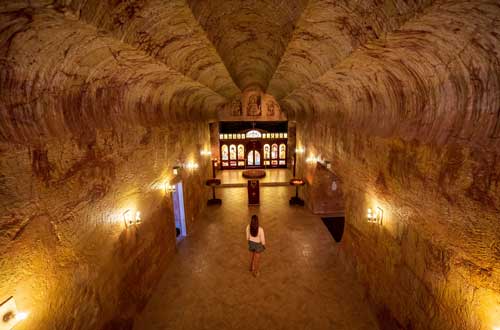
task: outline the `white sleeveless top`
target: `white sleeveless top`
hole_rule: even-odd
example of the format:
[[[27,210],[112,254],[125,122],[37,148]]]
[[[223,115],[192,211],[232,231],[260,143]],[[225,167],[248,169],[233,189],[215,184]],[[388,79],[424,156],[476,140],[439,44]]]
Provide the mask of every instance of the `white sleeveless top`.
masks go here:
[[[258,233],[256,237],[251,236],[250,233],[250,225],[247,225],[246,230],[247,241],[248,240],[265,245],[265,237],[263,228],[259,226],[259,228]]]

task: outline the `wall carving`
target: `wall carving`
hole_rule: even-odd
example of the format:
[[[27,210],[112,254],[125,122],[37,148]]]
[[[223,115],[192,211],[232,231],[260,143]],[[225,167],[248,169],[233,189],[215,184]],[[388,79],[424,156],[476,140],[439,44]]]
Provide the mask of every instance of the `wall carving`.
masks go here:
[[[248,88],[238,97],[220,107],[218,113],[218,119],[222,121],[287,121],[287,116],[282,110],[279,104],[272,95],[263,93],[259,88]]]

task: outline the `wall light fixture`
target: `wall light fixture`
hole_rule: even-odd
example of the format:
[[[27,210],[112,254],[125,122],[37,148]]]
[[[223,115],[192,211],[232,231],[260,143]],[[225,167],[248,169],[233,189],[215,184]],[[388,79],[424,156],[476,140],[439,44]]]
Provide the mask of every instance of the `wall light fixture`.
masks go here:
[[[199,164],[194,162],[189,162],[185,164],[185,168],[189,170],[194,170],[199,168]]]
[[[128,227],[141,223],[142,219],[141,220],[141,215],[140,211],[136,211],[134,216],[132,211],[129,209],[123,213],[123,219],[125,223],[126,227]]]
[[[176,191],[176,186],[174,185],[172,185],[168,182],[166,182],[165,185],[165,192],[167,193],[171,193],[172,191],[172,193]]]
[[[201,150],[200,153],[201,156],[211,156],[212,154],[213,153],[209,150]]]
[[[305,152],[305,148],[303,147],[297,147],[295,150],[296,153],[299,154],[303,154]]]
[[[28,317],[29,313],[25,312],[21,312],[17,310],[17,306],[13,297],[10,297],[0,305],[0,330],[9,330],[13,329],[17,324]]]
[[[312,163],[310,164],[318,162],[319,157],[316,157],[312,155],[310,156],[306,159],[307,164],[308,163]]]
[[[182,167],[181,165],[177,165],[173,167],[173,175],[175,176],[179,175],[180,171]]]
[[[382,224],[383,216],[383,209],[379,207],[376,207],[374,211],[372,208],[368,208],[367,213],[367,218],[368,222]]]

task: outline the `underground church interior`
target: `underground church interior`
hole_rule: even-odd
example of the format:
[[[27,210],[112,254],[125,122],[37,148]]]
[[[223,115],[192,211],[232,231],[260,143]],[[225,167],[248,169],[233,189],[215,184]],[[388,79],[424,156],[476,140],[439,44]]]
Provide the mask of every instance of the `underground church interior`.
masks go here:
[[[344,330],[500,330],[500,3],[496,0],[97,0],[0,0],[0,330],[330,329]]]

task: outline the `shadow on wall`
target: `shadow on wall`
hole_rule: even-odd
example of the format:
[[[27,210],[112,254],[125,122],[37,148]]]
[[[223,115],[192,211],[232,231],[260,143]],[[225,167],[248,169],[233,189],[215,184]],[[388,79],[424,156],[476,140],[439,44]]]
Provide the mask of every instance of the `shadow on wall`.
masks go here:
[[[345,208],[342,188],[340,179],[337,175],[320,163],[315,163],[308,166],[307,165],[305,177],[307,184],[304,190],[307,205],[314,214],[319,214],[343,217]]]

